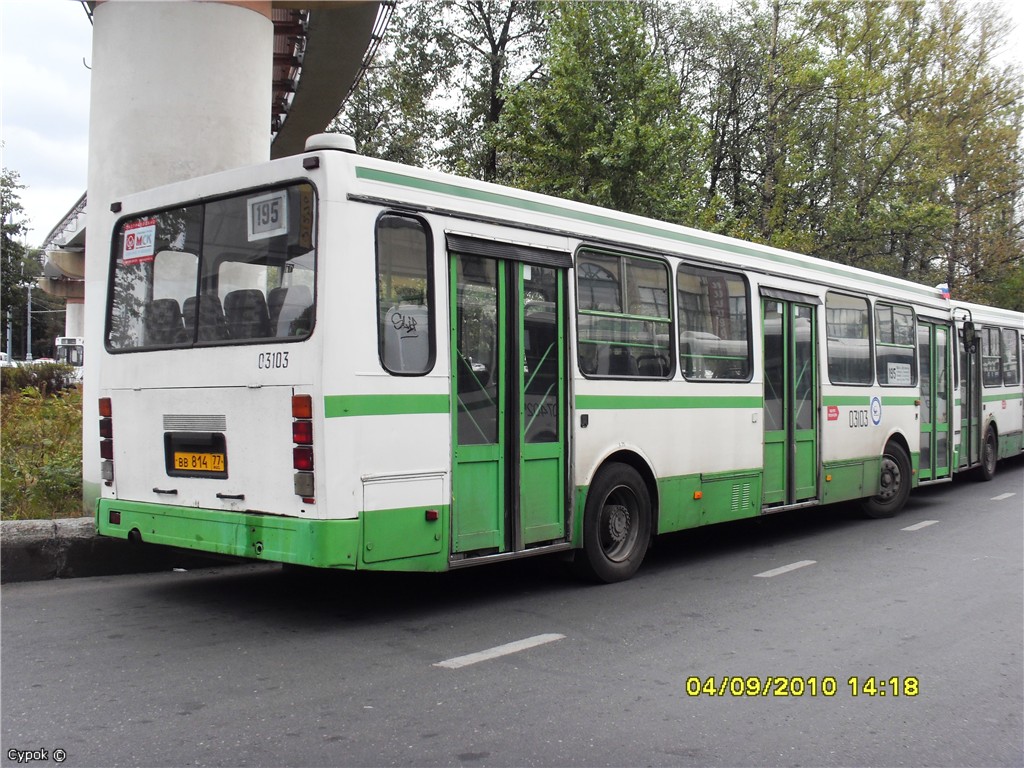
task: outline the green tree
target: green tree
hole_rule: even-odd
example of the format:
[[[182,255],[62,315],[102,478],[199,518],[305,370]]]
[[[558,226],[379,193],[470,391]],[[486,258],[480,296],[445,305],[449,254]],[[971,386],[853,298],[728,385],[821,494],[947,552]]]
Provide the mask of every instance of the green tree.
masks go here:
[[[462,65],[462,79],[454,105],[445,116],[447,144],[443,151],[444,165],[454,172],[489,181],[498,179],[498,155],[495,132],[500,122],[508,95],[533,78],[540,71],[546,19],[542,4],[523,0],[462,0],[449,7],[451,18],[447,29]]]
[[[1024,159],[1021,148],[1024,89],[1018,67],[998,68],[992,63],[993,52],[1006,43],[1009,32],[1008,23],[993,4],[966,8],[957,0],[939,0],[930,31],[935,44],[928,79],[934,98],[916,118],[924,137],[925,161],[930,168],[930,199],[947,210],[951,221],[944,229],[938,266],[956,297],[984,301],[1000,294],[1000,285],[1018,273],[1024,261],[1024,236],[1021,207],[1024,184]]]
[[[565,3],[549,7],[548,64],[544,76],[525,84],[509,97],[500,129],[499,155],[502,180],[513,185],[625,211],[675,221],[687,221],[694,213],[703,175],[698,124],[680,113],[677,86],[664,61],[647,41],[640,7],[630,3]]]
[[[815,171],[821,180],[819,197],[813,204],[820,214],[814,223],[821,233],[814,250],[819,256],[910,278],[920,277],[923,253],[934,252],[935,242],[928,239],[944,222],[944,211],[927,200],[915,199],[915,186],[907,183],[916,175],[919,154],[918,133],[912,117],[927,106],[925,74],[929,53],[924,0],[887,4],[858,0],[818,0],[810,5],[807,24],[818,49],[824,51],[824,83],[818,132],[826,138],[817,146]]]
[[[0,232],[0,250],[2,258],[2,292],[1,298],[4,309],[14,312],[25,304],[25,290],[28,285],[33,284],[38,274],[38,264],[27,258],[27,250],[21,241],[26,233],[28,226],[20,200],[20,192],[25,186],[19,183],[19,173],[4,168],[0,177],[0,224],[3,228]]]
[[[441,100],[448,91],[455,65],[453,42],[447,30],[446,19],[448,4],[439,0],[419,0],[398,5],[383,42],[372,64],[341,112],[327,130],[352,134],[362,154],[419,166],[434,165],[438,155],[437,146],[443,135]]]
[[[41,271],[41,263],[37,253],[34,257],[22,243],[28,227],[20,200],[20,191],[25,187],[19,181],[19,173],[4,168],[0,177],[0,261],[2,272],[0,279],[0,299],[3,313],[0,317],[3,333],[3,349],[7,348],[8,315],[10,316],[12,329],[12,347],[17,357],[25,356],[27,351],[24,346],[24,325],[29,286],[34,284]]]

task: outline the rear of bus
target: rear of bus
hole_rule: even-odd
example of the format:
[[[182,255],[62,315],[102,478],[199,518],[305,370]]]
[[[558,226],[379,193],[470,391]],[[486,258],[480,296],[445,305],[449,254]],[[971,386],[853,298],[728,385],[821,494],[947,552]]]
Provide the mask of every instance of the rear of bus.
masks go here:
[[[101,492],[97,510],[97,531],[104,535],[225,554],[338,566],[352,547],[335,547],[332,557],[323,536],[315,536],[312,524],[318,516],[314,458],[314,403],[323,402],[318,382],[322,350],[315,329],[317,310],[317,236],[318,192],[294,158],[242,172],[230,172],[125,199],[112,236],[99,381]]]

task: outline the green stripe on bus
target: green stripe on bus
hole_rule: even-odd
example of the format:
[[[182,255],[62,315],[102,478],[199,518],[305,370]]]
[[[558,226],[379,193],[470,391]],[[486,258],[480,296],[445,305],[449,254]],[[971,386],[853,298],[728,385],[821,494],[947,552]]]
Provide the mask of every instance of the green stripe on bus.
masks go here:
[[[782,253],[748,247],[738,242],[722,242],[698,235],[677,231],[658,225],[620,219],[611,215],[594,213],[545,202],[525,199],[488,190],[473,189],[459,185],[361,166],[357,166],[355,175],[359,178],[441,194],[535,212],[662,238],[685,244],[711,248],[770,261],[786,266],[800,266],[843,279],[850,279],[850,273],[809,257],[807,261]],[[890,280],[884,276],[875,274],[869,278],[877,284],[895,287],[908,292],[935,299],[939,298],[937,290],[900,281]]]
[[[982,397],[982,401],[987,403],[992,402],[999,402],[1005,400],[1010,401],[1024,398],[1024,393],[1008,393],[1004,394],[999,394],[985,395]]]
[[[870,395],[858,395],[856,396],[828,396],[823,398],[823,404],[827,406],[866,406],[870,405]]]
[[[920,396],[882,396],[882,402],[883,406],[909,406],[920,405]]]
[[[827,406],[870,406],[871,395],[864,395],[862,396],[829,396],[823,398],[823,404]],[[883,395],[881,399],[883,406],[898,406],[919,405],[919,398],[916,396],[887,396]]]
[[[763,407],[763,398],[755,396],[730,396],[708,397],[693,396],[689,397],[679,396],[625,396],[579,395],[575,398],[576,409],[605,410],[649,410],[666,409],[751,408],[759,409]]]
[[[449,395],[335,395],[324,397],[324,414],[326,418],[362,416],[434,414],[447,414],[449,410]]]

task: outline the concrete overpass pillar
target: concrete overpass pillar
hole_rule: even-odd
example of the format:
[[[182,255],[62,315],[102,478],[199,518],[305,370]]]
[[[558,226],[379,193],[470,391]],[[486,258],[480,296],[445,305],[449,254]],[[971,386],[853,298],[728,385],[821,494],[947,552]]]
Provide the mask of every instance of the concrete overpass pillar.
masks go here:
[[[105,0],[94,8],[88,179],[88,224],[85,271],[86,337],[88,345],[84,381],[83,446],[84,501],[87,513],[93,511],[99,493],[98,418],[98,346],[103,343],[103,314],[95,304],[102,303],[110,256],[109,240],[115,219],[109,205],[126,194],[179,180],[270,159],[273,34],[270,0],[243,2],[141,2],[126,0]]]

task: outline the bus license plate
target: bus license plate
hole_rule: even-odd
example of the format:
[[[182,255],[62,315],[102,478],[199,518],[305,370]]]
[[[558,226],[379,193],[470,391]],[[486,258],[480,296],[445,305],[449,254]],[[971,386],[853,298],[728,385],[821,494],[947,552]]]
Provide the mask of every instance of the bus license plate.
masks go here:
[[[222,473],[225,467],[225,454],[219,453],[174,452],[174,468],[180,471]]]

